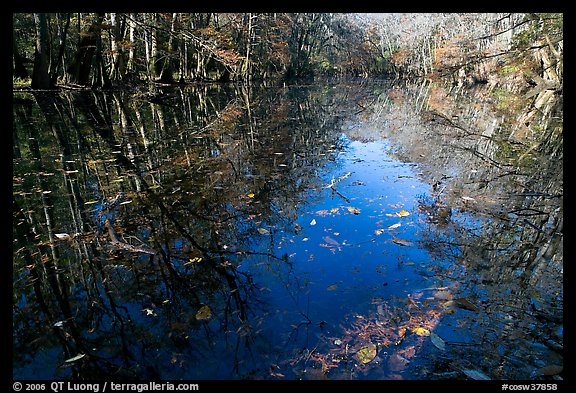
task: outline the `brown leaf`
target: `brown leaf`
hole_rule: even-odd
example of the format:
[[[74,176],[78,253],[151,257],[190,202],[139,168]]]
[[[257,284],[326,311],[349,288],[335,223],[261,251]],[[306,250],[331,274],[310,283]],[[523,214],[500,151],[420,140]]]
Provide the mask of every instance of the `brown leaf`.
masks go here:
[[[414,244],[410,241],[404,239],[394,238],[393,239],[392,241],[397,244],[404,246],[411,246]]]
[[[458,299],[453,299],[454,303],[460,308],[475,312],[477,312],[481,309],[469,301],[465,298],[456,298]]]
[[[540,375],[550,376],[558,374],[563,371],[563,366],[552,364],[543,367],[537,370],[535,374]]]
[[[210,307],[207,305],[203,305],[198,311],[195,316],[197,320],[206,320],[211,318],[212,317],[212,313]]]

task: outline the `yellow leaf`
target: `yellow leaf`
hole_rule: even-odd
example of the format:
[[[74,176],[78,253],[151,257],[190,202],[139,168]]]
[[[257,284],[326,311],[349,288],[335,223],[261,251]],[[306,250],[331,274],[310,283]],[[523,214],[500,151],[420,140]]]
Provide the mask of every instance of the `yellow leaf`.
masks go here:
[[[332,208],[331,210],[330,208],[330,213],[335,213],[339,211],[339,208]]]
[[[424,328],[418,327],[417,327],[410,330],[414,333],[420,336],[428,336],[430,335],[430,331]]]
[[[250,193],[246,195],[250,198],[254,198],[255,196],[255,194],[254,193]]]
[[[188,265],[190,264],[197,263],[201,262],[203,258],[201,257],[193,257],[195,258],[190,258],[188,262],[184,263],[184,265]]]
[[[376,357],[377,353],[377,348],[375,344],[371,343],[368,344],[368,345],[361,348],[356,354],[357,359],[361,362],[361,363],[366,364],[370,362]]]
[[[269,231],[267,229],[263,228],[259,228],[257,229],[259,233],[264,235],[265,234],[269,234]]]
[[[377,235],[381,235],[384,231],[382,229],[378,229],[373,232]]]
[[[310,223],[311,227],[312,226],[316,225],[316,220],[314,219],[312,219]]]
[[[325,289],[328,291],[333,291],[337,289],[338,285],[337,284],[333,284],[329,286]]]
[[[405,210],[401,210],[395,214],[400,217],[405,217],[410,215],[411,214],[407,211]]]
[[[350,213],[358,215],[361,212],[360,209],[354,207],[348,206],[347,209]]]

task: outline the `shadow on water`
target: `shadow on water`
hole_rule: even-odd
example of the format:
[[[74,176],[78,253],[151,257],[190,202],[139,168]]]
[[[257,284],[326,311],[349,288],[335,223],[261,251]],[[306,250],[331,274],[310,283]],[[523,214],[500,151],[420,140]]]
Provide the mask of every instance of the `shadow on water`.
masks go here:
[[[13,163],[13,376],[19,379],[490,379],[554,379],[562,375],[563,311],[562,268],[562,136],[553,111],[539,134],[519,129],[491,103],[490,91],[448,90],[438,86],[351,82],[332,85],[279,88],[201,85],[143,91],[14,93]]]

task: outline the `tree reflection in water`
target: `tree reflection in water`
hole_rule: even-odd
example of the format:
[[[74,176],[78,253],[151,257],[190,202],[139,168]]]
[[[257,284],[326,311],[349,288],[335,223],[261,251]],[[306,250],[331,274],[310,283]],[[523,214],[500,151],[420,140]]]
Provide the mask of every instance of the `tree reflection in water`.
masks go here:
[[[562,197],[561,136],[546,133],[544,141],[511,139],[510,124],[499,123],[488,107],[463,108],[468,102],[482,102],[483,97],[461,92],[450,107],[436,107],[434,87],[352,83],[325,87],[257,88],[200,85],[158,90],[168,98],[152,104],[139,92],[15,93],[13,230],[14,238],[14,378],[271,379],[319,378],[386,379],[462,378],[483,375],[498,379],[537,377],[562,363]],[[383,222],[401,209],[375,202],[389,197],[367,195],[388,175],[388,190],[414,189],[412,217],[399,229]],[[352,145],[386,138],[391,148],[389,169],[407,163],[406,169],[384,173],[368,157],[347,159]],[[361,273],[348,281],[323,285],[354,259],[387,274]],[[364,304],[352,304],[363,296],[349,292],[361,282],[381,286]],[[333,293],[349,304],[322,310]],[[398,270],[378,262],[383,250],[385,258],[397,260]],[[335,234],[338,223],[351,230],[346,240]],[[343,264],[328,272],[330,258]],[[347,165],[355,170],[349,178],[341,173]],[[415,251],[389,254],[402,246]],[[327,259],[317,266],[312,261],[325,255]],[[383,233],[398,233],[385,241]],[[361,237],[370,225],[370,238]],[[559,128],[553,122],[546,130]]]

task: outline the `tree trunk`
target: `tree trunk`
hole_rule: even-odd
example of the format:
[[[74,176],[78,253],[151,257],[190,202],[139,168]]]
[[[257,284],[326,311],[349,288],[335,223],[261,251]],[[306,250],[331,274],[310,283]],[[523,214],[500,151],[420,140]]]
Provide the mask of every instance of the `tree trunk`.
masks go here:
[[[20,78],[24,79],[29,77],[29,74],[24,64],[23,58],[20,54],[16,43],[16,39],[14,35],[13,36],[13,77]]]
[[[34,17],[36,32],[36,45],[34,59],[34,67],[33,69],[31,87],[34,89],[49,89],[52,87],[48,72],[48,64],[47,59],[48,53],[47,26],[46,15],[43,13],[35,13]]]
[[[60,46],[56,60],[56,64],[51,72],[50,79],[52,86],[56,85],[57,80],[59,71],[61,66],[64,62],[64,58],[67,34],[70,23],[70,14],[66,14],[66,21],[65,26],[63,30],[59,35],[59,42]]]
[[[100,38],[101,25],[104,17],[103,12],[96,15],[96,20],[91,25],[87,33],[83,35],[79,42],[76,54],[72,63],[67,70],[70,78],[70,82],[82,85],[86,85],[90,84],[90,73],[93,67],[92,63]]]

